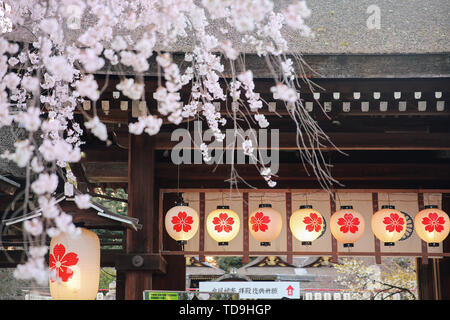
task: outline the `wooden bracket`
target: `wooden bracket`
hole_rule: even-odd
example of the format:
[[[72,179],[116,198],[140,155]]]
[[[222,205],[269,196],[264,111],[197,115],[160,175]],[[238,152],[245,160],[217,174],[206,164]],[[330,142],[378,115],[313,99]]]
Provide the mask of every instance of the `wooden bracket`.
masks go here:
[[[154,273],[165,274],[167,271],[167,262],[160,254],[134,253],[128,254],[121,254],[116,257],[115,262],[115,268],[119,271],[151,271]]]

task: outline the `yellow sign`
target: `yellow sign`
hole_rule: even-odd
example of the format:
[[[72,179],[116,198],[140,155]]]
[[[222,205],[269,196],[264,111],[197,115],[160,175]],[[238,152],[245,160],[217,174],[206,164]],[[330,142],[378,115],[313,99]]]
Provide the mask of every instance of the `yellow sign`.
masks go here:
[[[178,292],[165,292],[149,291],[145,291],[144,294],[144,300],[179,300],[178,296]]]

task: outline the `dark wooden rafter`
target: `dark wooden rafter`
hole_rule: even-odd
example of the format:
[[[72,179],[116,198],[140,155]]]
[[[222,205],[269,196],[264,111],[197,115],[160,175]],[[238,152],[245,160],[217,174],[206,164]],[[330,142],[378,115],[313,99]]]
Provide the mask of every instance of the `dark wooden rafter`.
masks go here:
[[[450,78],[433,78],[396,78],[370,79],[354,77],[345,79],[319,78],[310,79],[310,83],[303,82],[298,91],[306,109],[317,119],[326,119],[321,107],[328,103],[331,108],[327,113],[329,117],[333,118],[337,116],[372,116],[376,115],[417,116],[440,116],[449,114],[450,94]],[[116,86],[120,81],[119,76],[109,76],[106,84],[107,79],[98,76],[99,87],[106,85],[106,89],[95,105],[99,116],[106,123],[128,124],[128,110],[136,119],[139,114],[137,102],[133,107],[132,101],[122,95],[117,98],[113,97],[113,92],[118,92]],[[284,102],[275,100],[270,90],[274,83],[273,79],[257,79],[255,86],[255,92],[259,93],[261,98],[272,106],[266,105],[258,112],[268,115],[275,115],[270,109],[275,102],[276,112],[281,115],[288,115]],[[153,97],[158,85],[157,77],[147,77],[145,81],[145,96],[146,108],[153,114],[157,114],[156,101]],[[225,115],[232,105],[230,100],[219,102],[221,114]],[[190,86],[184,86],[180,93],[181,101],[188,101],[190,93]],[[92,112],[93,104],[91,103],[86,111]],[[367,106],[361,103],[368,102]]]

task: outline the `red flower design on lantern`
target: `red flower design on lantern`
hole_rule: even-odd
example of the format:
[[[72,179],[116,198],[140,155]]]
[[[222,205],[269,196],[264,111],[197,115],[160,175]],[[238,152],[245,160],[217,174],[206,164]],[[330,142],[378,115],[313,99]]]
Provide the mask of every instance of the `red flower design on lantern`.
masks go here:
[[[405,223],[404,219],[400,217],[397,213],[391,213],[389,217],[385,217],[383,221],[383,223],[387,225],[386,228],[387,231],[392,232],[395,230],[396,232],[400,232],[403,230],[403,226]]]
[[[322,218],[320,217],[315,213],[311,213],[310,215],[304,218],[303,223],[307,224],[306,225],[306,230],[310,231],[308,232],[314,232],[312,231],[318,232],[321,230],[322,226]]]
[[[250,222],[252,225],[252,230],[256,232],[259,230],[263,232],[264,232],[268,229],[268,225],[267,224],[271,221],[269,217],[268,216],[264,216],[263,212],[256,212],[254,216],[251,217]]]
[[[232,225],[234,224],[234,220],[231,216],[230,218],[227,213],[220,213],[218,217],[214,217],[212,223],[216,225],[214,229],[218,232],[223,232],[221,231],[230,232],[232,229]]]
[[[70,268],[78,263],[78,256],[76,253],[70,252],[66,254],[66,250],[63,244],[57,244],[53,249],[53,253],[50,254],[49,261],[49,266],[51,270],[56,269],[57,274],[58,278],[60,278],[62,282],[66,282],[73,276],[73,272]]]
[[[443,224],[444,226],[445,222],[445,221],[444,217],[440,216],[436,213],[434,212],[430,212],[427,217],[423,218],[422,221],[423,224],[426,225],[425,230],[432,232],[435,230],[436,232],[440,232],[444,230]]]
[[[360,223],[359,219],[351,214],[344,214],[344,218],[339,218],[337,223],[341,226],[340,229],[341,232],[346,233],[350,231],[351,233],[355,233],[360,229],[357,227]]]
[[[186,212],[184,211],[180,211],[177,216],[173,216],[171,221],[174,225],[173,227],[176,232],[187,232],[192,229],[191,228],[191,224],[194,222],[192,216],[188,216]]]

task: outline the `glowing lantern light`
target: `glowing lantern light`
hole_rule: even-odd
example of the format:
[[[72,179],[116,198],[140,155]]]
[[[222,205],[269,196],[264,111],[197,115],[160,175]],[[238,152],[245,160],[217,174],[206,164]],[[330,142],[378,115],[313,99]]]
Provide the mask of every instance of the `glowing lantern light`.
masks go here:
[[[316,210],[312,209],[312,205],[302,205],[299,209],[292,213],[290,220],[290,229],[295,238],[296,238],[302,242],[302,245],[311,245],[313,240],[315,240],[322,234],[324,226],[324,219],[322,215]]]
[[[208,216],[206,222],[207,231],[212,238],[217,241],[220,246],[228,245],[228,242],[235,238],[239,232],[240,226],[240,221],[239,217],[235,211],[229,209],[229,206],[218,206],[216,210],[212,211]]]
[[[353,247],[355,242],[359,240],[364,233],[365,223],[363,216],[360,213],[353,209],[353,206],[341,206],[339,211],[337,211],[331,216],[330,223],[330,227],[332,235],[336,238],[337,241],[343,243],[344,247]]]
[[[98,292],[100,275],[100,242],[98,236],[93,232],[81,227],[81,234],[77,236],[72,236],[66,233],[62,233],[51,239],[50,246],[49,265],[51,274],[55,276],[50,278],[49,288],[53,300],[95,300]]]
[[[277,238],[281,232],[282,226],[282,218],[280,213],[272,208],[271,204],[260,204],[258,209],[252,212],[249,216],[249,225],[250,233],[258,242],[259,240],[261,246],[270,246],[271,241]]]
[[[415,230],[418,235],[423,241],[427,242],[429,247],[437,247],[448,235],[450,230],[450,226],[449,217],[445,212],[441,210],[435,205],[427,205],[424,210],[420,211],[415,217],[414,222],[414,226]]]
[[[168,234],[182,246],[184,246],[196,233],[198,229],[199,224],[199,220],[198,213],[193,209],[189,207],[187,203],[181,201],[168,211],[165,217],[165,227]]]
[[[395,206],[391,205],[383,205],[381,210],[377,211],[372,217],[371,224],[372,230],[375,236],[381,241],[383,241],[385,246],[394,246],[394,243],[402,238],[406,231],[407,223],[406,217],[401,211],[395,210]]]

